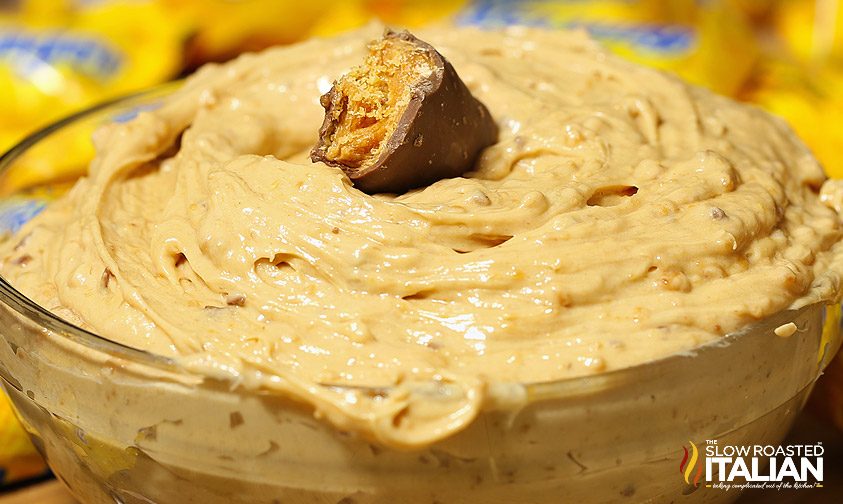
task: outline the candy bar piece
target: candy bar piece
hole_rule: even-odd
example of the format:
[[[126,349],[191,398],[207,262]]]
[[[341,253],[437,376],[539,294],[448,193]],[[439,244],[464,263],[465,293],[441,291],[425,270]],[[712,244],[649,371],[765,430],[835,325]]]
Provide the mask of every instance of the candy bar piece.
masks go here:
[[[357,188],[368,193],[400,193],[446,178],[458,177],[472,168],[482,150],[497,141],[498,129],[487,108],[472,95],[449,62],[429,44],[420,40],[408,32],[387,32],[382,39],[370,43],[368,57],[362,66],[356,67],[336,81],[330,91],[320,98],[325,111],[325,118],[319,132],[319,141],[311,153],[311,160],[342,168]]]

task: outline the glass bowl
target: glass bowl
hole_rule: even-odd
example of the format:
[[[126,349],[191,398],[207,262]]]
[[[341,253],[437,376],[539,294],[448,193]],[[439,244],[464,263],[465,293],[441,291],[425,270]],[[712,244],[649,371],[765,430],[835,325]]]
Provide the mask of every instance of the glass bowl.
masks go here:
[[[686,482],[679,469],[684,447],[716,439],[722,444],[777,444],[782,440],[822,371],[840,345],[840,306],[810,305],[796,311],[784,311],[711,344],[647,364],[592,376],[547,383],[500,385],[507,393],[491,396],[519,398],[511,401],[490,401],[473,424],[451,437],[418,451],[398,451],[374,444],[315,417],[311,405],[188,372],[172,360],[113,342],[69,324],[31,301],[0,277],[0,376],[20,419],[55,473],[82,503],[325,503],[334,504],[401,503],[405,504],[607,502],[672,502],[684,495],[683,502],[729,502],[740,495]],[[173,88],[165,87],[91,108],[34,134],[0,158],[0,225],[7,236],[83,173],[91,155],[90,134],[100,123],[130,119],[137,110],[152,107]],[[775,336],[774,329],[792,321],[799,329],[789,337]]]

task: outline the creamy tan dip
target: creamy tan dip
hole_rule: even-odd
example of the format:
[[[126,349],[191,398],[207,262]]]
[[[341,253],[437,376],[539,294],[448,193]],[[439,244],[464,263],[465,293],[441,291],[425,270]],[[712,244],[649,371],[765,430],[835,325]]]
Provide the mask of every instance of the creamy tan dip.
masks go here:
[[[355,189],[339,169],[308,161],[324,113],[317,100],[342,73],[364,59],[366,41],[381,35],[377,26],[342,38],[314,41],[241,57],[228,64],[203,68],[157,109],[103,128],[95,138],[98,153],[86,177],[3,246],[2,274],[23,293],[67,320],[121,343],[174,358],[188,368],[306,401],[334,424],[396,447],[423,446],[464,428],[505,384],[557,380],[631,366],[692,349],[786,308],[839,296],[841,217],[817,196],[825,179],[821,167],[785,124],[765,113],[612,56],[581,34],[511,29],[502,33],[455,29],[419,32],[449,59],[476,97],[486,104],[502,129],[498,143],[485,151],[474,172],[398,196],[369,196]]]

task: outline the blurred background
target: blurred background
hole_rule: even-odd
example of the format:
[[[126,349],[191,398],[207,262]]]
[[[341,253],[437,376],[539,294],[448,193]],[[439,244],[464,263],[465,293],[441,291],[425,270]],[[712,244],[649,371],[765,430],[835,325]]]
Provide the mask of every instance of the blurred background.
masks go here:
[[[614,51],[630,59],[677,73],[690,81],[743,101],[752,102],[786,119],[820,159],[830,176],[843,178],[843,0],[425,0],[121,0],[0,0],[0,153],[32,132],[83,107],[184,76],[206,62],[222,62],[244,52],[349,30],[376,19],[395,26],[418,27],[432,22],[492,27],[519,24],[557,28],[584,28]],[[0,392],[0,487],[15,488],[45,477],[46,469]],[[815,391],[810,409],[815,415],[802,421],[803,437],[820,432],[838,442],[843,424],[843,359],[838,358]],[[69,141],[66,149],[36,161],[45,180],[77,172],[92,153],[88,137]],[[827,464],[828,476],[843,474],[843,465],[836,472]],[[36,184],[39,180],[17,180],[18,185]]]

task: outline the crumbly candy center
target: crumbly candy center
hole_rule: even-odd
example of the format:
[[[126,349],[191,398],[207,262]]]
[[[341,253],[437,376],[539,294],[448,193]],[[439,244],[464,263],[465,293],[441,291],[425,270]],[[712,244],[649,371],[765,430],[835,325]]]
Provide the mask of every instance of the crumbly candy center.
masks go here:
[[[334,108],[334,119],[336,126],[326,151],[327,158],[351,168],[363,169],[376,162],[388,141],[398,126],[401,117],[411,99],[413,92],[424,79],[429,78],[435,67],[428,53],[402,39],[384,39],[369,45],[369,54],[363,65],[355,68],[341,78],[335,85],[335,93],[332,97],[340,106]]]

